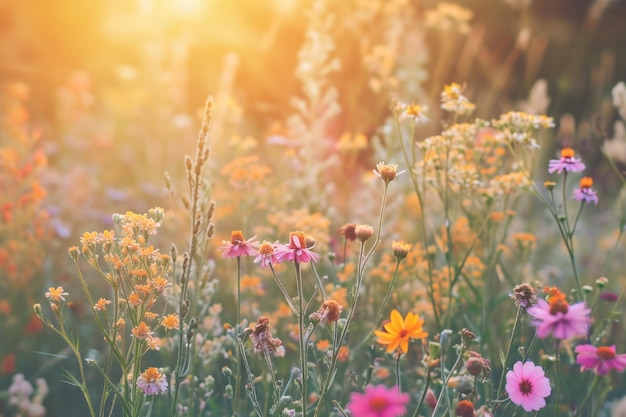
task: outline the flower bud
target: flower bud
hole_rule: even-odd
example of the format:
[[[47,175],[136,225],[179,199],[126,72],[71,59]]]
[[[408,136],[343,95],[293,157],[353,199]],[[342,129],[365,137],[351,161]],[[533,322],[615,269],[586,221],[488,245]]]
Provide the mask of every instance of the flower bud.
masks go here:
[[[368,225],[357,225],[355,228],[355,234],[358,239],[362,242],[366,241],[373,235],[374,231],[373,227]]]
[[[556,185],[556,183],[552,181],[545,181],[544,183],[544,187],[549,190],[549,191],[554,189]]]
[[[603,277],[598,278],[595,282],[598,288],[603,288],[607,285],[609,281],[608,278],[607,278],[603,276]]]
[[[406,258],[411,248],[411,245],[406,243],[402,241],[393,241],[392,244],[392,249],[395,257],[399,260]]]
[[[468,358],[465,364],[467,370],[469,374],[473,376],[477,376],[481,374],[483,370],[483,361],[481,358],[475,357],[472,357]]]
[[[42,318],[42,309],[41,304],[37,303],[33,305],[33,309],[34,313],[37,317]]]

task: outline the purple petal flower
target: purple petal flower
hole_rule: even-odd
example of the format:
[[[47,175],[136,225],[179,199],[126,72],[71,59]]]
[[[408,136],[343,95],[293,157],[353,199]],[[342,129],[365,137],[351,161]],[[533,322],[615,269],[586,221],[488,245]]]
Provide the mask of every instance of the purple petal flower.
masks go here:
[[[536,305],[527,309],[527,313],[531,316],[533,324],[537,327],[537,336],[540,338],[546,338],[551,334],[557,339],[567,339],[578,336],[586,336],[588,332],[590,311],[584,302],[569,305],[565,300],[559,300],[551,304],[539,298]]]
[[[575,351],[578,355],[576,361],[581,366],[581,370],[591,370],[598,375],[606,375],[612,368],[622,373],[626,368],[626,354],[616,354],[615,345],[609,346],[602,346],[598,347],[588,344],[576,346]]]
[[[290,232],[290,243],[286,245],[280,245],[275,249],[278,262],[289,261],[293,261],[299,263],[316,262],[320,259],[320,255],[311,251],[311,250],[306,247],[306,236],[303,232],[298,231],[294,232]]]
[[[224,246],[217,248],[222,251],[222,257],[229,259],[248,256],[255,256],[257,253],[257,249],[258,243],[255,236],[247,240],[245,240],[242,232],[238,230],[231,232],[231,242],[223,241]]]
[[[564,148],[561,152],[561,158],[552,160],[549,161],[549,167],[548,172],[560,174],[564,171],[569,172],[580,172],[585,169],[585,165],[581,161],[581,160],[574,157],[574,150],[570,148]]]

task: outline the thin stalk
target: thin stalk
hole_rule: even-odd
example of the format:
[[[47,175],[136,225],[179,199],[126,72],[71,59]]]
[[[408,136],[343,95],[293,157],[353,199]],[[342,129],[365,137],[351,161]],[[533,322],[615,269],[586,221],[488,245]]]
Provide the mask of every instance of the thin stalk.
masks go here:
[[[387,290],[386,294],[380,307],[377,314],[372,326],[366,334],[362,341],[361,341],[357,347],[357,350],[365,343],[371,334],[378,326],[377,324],[381,318],[384,310],[384,308],[389,299],[393,289],[396,280],[398,275],[399,266],[402,259],[397,259],[393,277],[391,282]]]
[[[555,417],[558,415],[561,384],[561,375],[559,367],[560,367],[559,339],[557,339],[555,343],[556,344],[555,351],[555,368],[557,376],[556,385],[556,393],[554,399],[554,405],[553,416]]]
[[[592,396],[595,391],[600,380],[600,377],[596,374],[592,383],[588,391],[586,396],[580,404],[580,405],[576,411],[576,412],[575,416],[579,416],[585,409]]]
[[[361,243],[357,265],[357,274],[353,290],[354,298],[349,310],[345,324],[339,336],[334,342],[333,349],[333,353],[328,373],[321,390],[319,394],[318,403],[315,409],[314,417],[319,416],[324,403],[324,399],[329,390],[334,378],[336,364],[339,350],[347,334],[349,328],[354,316],[357,304],[363,277],[363,272],[366,264],[381,240],[382,226],[386,204],[386,199],[388,184],[385,183],[382,202],[379,215],[378,228],[377,234],[373,245],[367,254],[364,257],[365,242]]]
[[[297,261],[294,262],[296,273],[296,281],[298,296],[298,314],[299,346],[301,373],[302,380],[301,385],[302,406],[303,416],[306,416],[308,407],[307,388],[308,371],[307,362],[307,348],[305,340],[304,327],[304,317],[305,313],[304,308],[304,296],[302,279],[300,265]]]
[[[413,417],[418,417],[420,408],[421,408],[425,400],[425,398],[427,394],[431,380],[430,364],[427,365],[426,375],[426,379],[424,389],[421,396],[418,404],[412,416]]]
[[[448,408],[451,409],[449,395],[447,395],[449,381],[456,368],[460,363],[465,349],[464,343],[461,347],[461,351],[458,356],[456,360],[445,379],[443,385],[442,389],[438,398],[436,407],[433,411],[432,416],[435,417],[437,416],[437,412],[441,404],[444,393],[446,393],[446,399],[448,404]],[[442,344],[441,357],[442,376],[445,375],[444,348]]]
[[[282,292],[286,302],[292,310],[297,317],[298,315],[298,311],[293,303],[292,299],[287,290],[282,283],[276,273],[275,270],[271,264],[269,264],[269,266],[272,272],[275,281],[281,291]]]
[[[279,402],[280,397],[280,393],[276,379],[276,375],[274,370],[269,352],[267,348],[264,348],[263,351],[264,358],[268,367],[268,371],[270,374],[272,380],[273,390],[273,399],[277,407]],[[276,410],[279,411],[281,410]]]
[[[397,389],[399,394],[401,393],[401,385],[400,364],[400,360],[402,355],[396,351],[395,370],[396,375],[395,376]]]
[[[237,304],[236,319],[234,329],[236,338],[239,339],[239,330],[241,319],[241,261],[240,256],[237,256]],[[242,377],[241,372],[241,354],[240,349],[236,349],[236,386],[234,394],[233,411],[234,416],[238,416],[238,404],[241,387],[241,381]]]
[[[502,372],[496,395],[496,400],[499,399],[504,383],[506,371],[507,364],[509,359],[517,329],[518,325],[520,321],[522,310],[521,306],[517,309],[516,317],[510,339],[508,345],[506,354],[504,360],[502,364]]]
[[[428,247],[426,225],[425,221],[423,196],[418,184],[416,174],[413,168],[416,160],[410,161],[406,148],[399,121],[396,116],[394,119],[404,159],[418,200],[418,204],[420,212],[420,219],[421,235],[423,248],[426,253]],[[436,325],[436,328],[442,328],[438,311],[433,294],[432,288],[433,276],[433,267],[431,257],[426,254],[429,276],[429,280],[431,288],[427,292],[431,303],[433,307],[433,312]],[[424,175],[422,175],[423,180],[422,187],[422,191],[425,190]],[[412,141],[413,137],[410,138],[411,147],[413,147]]]

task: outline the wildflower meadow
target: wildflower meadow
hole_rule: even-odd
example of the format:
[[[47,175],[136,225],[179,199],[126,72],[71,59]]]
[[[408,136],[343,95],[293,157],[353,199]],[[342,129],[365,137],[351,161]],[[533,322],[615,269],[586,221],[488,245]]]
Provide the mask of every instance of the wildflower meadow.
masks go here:
[[[552,416],[557,417],[626,417],[626,336],[624,319],[626,270],[626,64],[623,47],[625,3],[597,0],[575,5],[524,0],[420,1],[398,0],[271,0],[267,2],[195,0],[92,1],[60,0],[57,5],[6,4],[0,51],[0,417],[458,417]]]

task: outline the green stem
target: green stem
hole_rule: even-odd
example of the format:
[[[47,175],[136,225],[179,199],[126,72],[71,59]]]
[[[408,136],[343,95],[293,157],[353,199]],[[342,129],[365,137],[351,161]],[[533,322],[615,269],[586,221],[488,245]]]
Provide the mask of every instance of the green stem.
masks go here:
[[[412,416],[413,417],[418,417],[420,408],[421,408],[425,400],[430,383],[431,379],[430,364],[427,365],[426,374],[426,379],[424,389],[421,396],[418,404]]]
[[[379,320],[381,319],[385,306],[389,299],[393,289],[396,279],[397,279],[399,267],[401,260],[397,259],[393,277],[391,282],[388,288],[385,296],[377,314],[372,326],[366,334],[362,341],[361,341],[357,347],[357,350],[366,342],[371,334],[378,326]]]
[[[396,351],[395,370],[396,375],[395,376],[397,389],[399,394],[401,393],[401,384],[400,365],[400,361],[402,354]]]
[[[302,379],[301,384],[301,392],[303,416],[307,415],[308,404],[307,391],[308,368],[307,367],[307,348],[305,340],[304,323],[304,317],[305,313],[304,308],[304,296],[303,287],[300,264],[296,261],[294,262],[296,273],[296,281],[298,296],[298,322],[299,344],[301,375]]]
[[[234,327],[235,336],[238,340],[240,334],[241,310],[241,261],[240,256],[237,256],[237,304],[236,319]],[[238,416],[238,404],[241,387],[241,381],[242,377],[241,372],[241,354],[240,349],[236,349],[236,386],[234,394],[233,411],[234,416]]]
[[[510,339],[508,345],[506,354],[502,363],[502,372],[496,396],[496,400],[498,400],[502,391],[504,384],[505,376],[508,362],[511,352],[518,325],[519,324],[522,312],[522,307],[520,306],[517,311],[516,317]]]
[[[580,404],[580,405],[576,411],[575,417],[581,415],[581,414],[585,409],[592,396],[595,391],[600,380],[600,377],[596,374],[592,383],[588,391],[586,396]]]
[[[394,117],[395,124],[404,159],[407,166],[417,199],[420,212],[421,234],[423,248],[426,253],[426,258],[428,267],[430,288],[427,292],[428,296],[433,307],[433,313],[436,325],[436,328],[442,328],[440,321],[439,312],[434,298],[432,286],[433,280],[433,269],[432,260],[427,252],[428,248],[426,224],[424,213],[425,206],[424,205],[422,192],[421,193],[417,180],[417,176],[414,169],[415,161],[410,161],[406,148],[399,121],[397,117]],[[410,140],[411,146],[413,146],[412,141],[413,137],[411,136]],[[425,185],[423,182],[422,187],[422,191],[425,189]],[[424,175],[421,176],[424,180]]]

